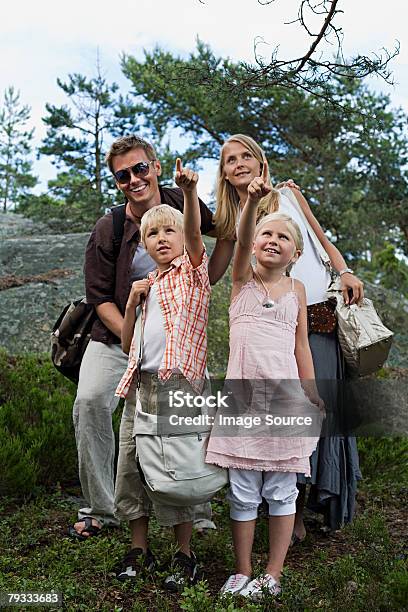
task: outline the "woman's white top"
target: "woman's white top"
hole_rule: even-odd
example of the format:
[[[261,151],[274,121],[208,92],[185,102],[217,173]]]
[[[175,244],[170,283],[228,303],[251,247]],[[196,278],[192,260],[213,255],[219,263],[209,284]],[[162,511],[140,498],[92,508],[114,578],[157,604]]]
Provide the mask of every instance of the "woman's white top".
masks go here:
[[[157,297],[157,285],[153,284],[150,289],[149,293],[146,300],[146,305],[144,331],[143,353],[141,370],[146,372],[155,373],[159,370],[164,353],[166,345],[165,323]]]
[[[299,225],[302,235],[304,243],[304,251],[297,262],[292,268],[291,273],[292,277],[301,281],[305,286],[307,301],[308,305],[325,301],[327,298],[326,292],[330,281],[330,275],[327,269],[324,265],[309,235],[305,222],[289,198],[280,192],[279,197],[279,211],[288,215]]]

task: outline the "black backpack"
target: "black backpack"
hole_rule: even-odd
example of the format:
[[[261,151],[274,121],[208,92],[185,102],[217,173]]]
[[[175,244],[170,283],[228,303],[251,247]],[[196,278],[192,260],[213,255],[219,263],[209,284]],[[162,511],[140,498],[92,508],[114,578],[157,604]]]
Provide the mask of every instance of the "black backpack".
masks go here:
[[[83,356],[90,339],[93,324],[98,317],[93,305],[86,303],[86,298],[82,297],[72,301],[64,307],[53,327],[51,335],[51,359],[54,366],[66,377],[77,384],[79,379],[79,372]],[[115,262],[119,254],[124,230],[125,214],[126,205],[124,204],[112,208],[113,232],[113,245]]]

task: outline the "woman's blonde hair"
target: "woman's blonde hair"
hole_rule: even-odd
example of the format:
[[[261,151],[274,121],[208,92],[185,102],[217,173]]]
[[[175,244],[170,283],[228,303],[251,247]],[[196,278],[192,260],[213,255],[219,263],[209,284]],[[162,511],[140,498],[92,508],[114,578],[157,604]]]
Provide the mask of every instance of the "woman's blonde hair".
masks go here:
[[[238,217],[240,202],[237,190],[226,180],[224,169],[224,146],[232,142],[238,142],[250,151],[255,158],[259,161],[261,175],[263,163],[266,159],[265,153],[252,137],[241,134],[236,134],[228,138],[221,149],[216,181],[216,211],[214,216],[214,220],[216,227],[217,237],[224,239],[234,239]],[[273,189],[272,192],[260,200],[258,207],[258,218],[266,214],[274,212],[278,209],[279,203],[278,192]],[[270,181],[269,168],[268,170],[268,180]]]
[[[303,252],[304,248],[304,243],[302,234],[298,224],[293,219],[293,218],[286,214],[278,212],[274,212],[263,216],[258,222],[255,229],[254,240],[264,225],[267,223],[275,221],[281,221],[285,222],[289,233],[294,241],[296,251],[300,251],[300,256]],[[289,276],[291,269],[295,262],[291,262],[286,269],[286,274]]]
[[[152,226],[160,228],[164,226],[171,225],[175,226],[179,230],[183,231],[183,215],[181,212],[166,204],[162,204],[153,207],[143,214],[142,218],[140,231],[141,235],[141,243],[145,248],[145,240],[147,232]]]

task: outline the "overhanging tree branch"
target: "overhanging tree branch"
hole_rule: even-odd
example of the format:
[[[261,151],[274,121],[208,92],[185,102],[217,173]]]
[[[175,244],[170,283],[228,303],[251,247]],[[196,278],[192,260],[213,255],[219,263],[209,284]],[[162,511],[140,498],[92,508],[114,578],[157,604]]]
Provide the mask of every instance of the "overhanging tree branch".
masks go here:
[[[300,72],[311,58],[320,42],[326,35],[328,29],[332,26],[331,22],[337,12],[336,7],[339,0],[334,0],[331,4],[331,6],[324,21],[323,25],[319,33],[316,37],[309,50],[306,54],[301,60],[297,68],[294,73],[295,74]],[[304,5],[307,4],[310,6],[309,0],[303,0],[301,3],[299,16],[299,20],[306,28],[304,17]],[[313,36],[308,29],[309,35]]]
[[[361,79],[372,74],[378,75],[388,83],[393,84],[389,63],[399,52],[400,46],[398,40],[391,51],[384,48],[379,52],[374,52],[371,56],[359,54],[347,59],[343,53],[343,30],[336,22],[336,17],[345,11],[339,8],[340,0],[300,0],[297,18],[286,22],[286,25],[298,23],[314,41],[303,54],[293,59],[279,59],[279,45],[275,46],[267,62],[259,51],[260,44],[266,42],[257,38],[254,42],[255,63],[239,62],[244,71],[239,76],[235,70],[224,72],[224,87],[229,90],[256,89],[272,86],[299,87],[313,95],[322,96],[329,100],[325,87],[325,81],[333,75],[350,79]],[[211,87],[211,66],[208,66],[209,80],[201,69],[193,76],[198,84],[207,84]],[[312,17],[314,21],[318,18],[323,20],[317,32],[311,24]],[[266,7],[273,4],[276,0],[257,0],[258,4]],[[326,49],[321,45],[325,42],[333,46],[331,50],[331,59],[327,57]]]

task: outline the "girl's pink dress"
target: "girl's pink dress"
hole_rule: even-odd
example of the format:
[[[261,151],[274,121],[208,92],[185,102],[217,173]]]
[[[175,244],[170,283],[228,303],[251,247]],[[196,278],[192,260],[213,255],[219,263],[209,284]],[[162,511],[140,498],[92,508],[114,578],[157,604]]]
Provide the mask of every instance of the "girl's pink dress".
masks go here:
[[[206,462],[226,467],[267,471],[286,471],[310,474],[309,458],[318,443],[317,420],[321,424],[321,413],[306,397],[300,385],[296,360],[294,355],[296,330],[299,304],[292,279],[292,290],[281,296],[272,308],[262,306],[265,295],[253,278],[244,285],[239,293],[233,300],[230,307],[230,352],[226,380],[234,379],[231,388],[239,389],[240,381],[263,379],[271,402],[265,401],[267,414],[274,414],[275,407],[282,416],[282,410],[292,415],[310,415],[315,420],[313,429],[307,426],[279,428],[279,436],[272,437],[270,427],[265,430],[266,437],[260,434],[250,436],[247,429],[242,428],[236,436],[225,436],[226,430],[217,425],[217,416],[207,449]],[[250,401],[245,414],[255,416],[260,404],[258,400],[255,409]],[[262,383],[256,383],[256,388],[262,387]]]

